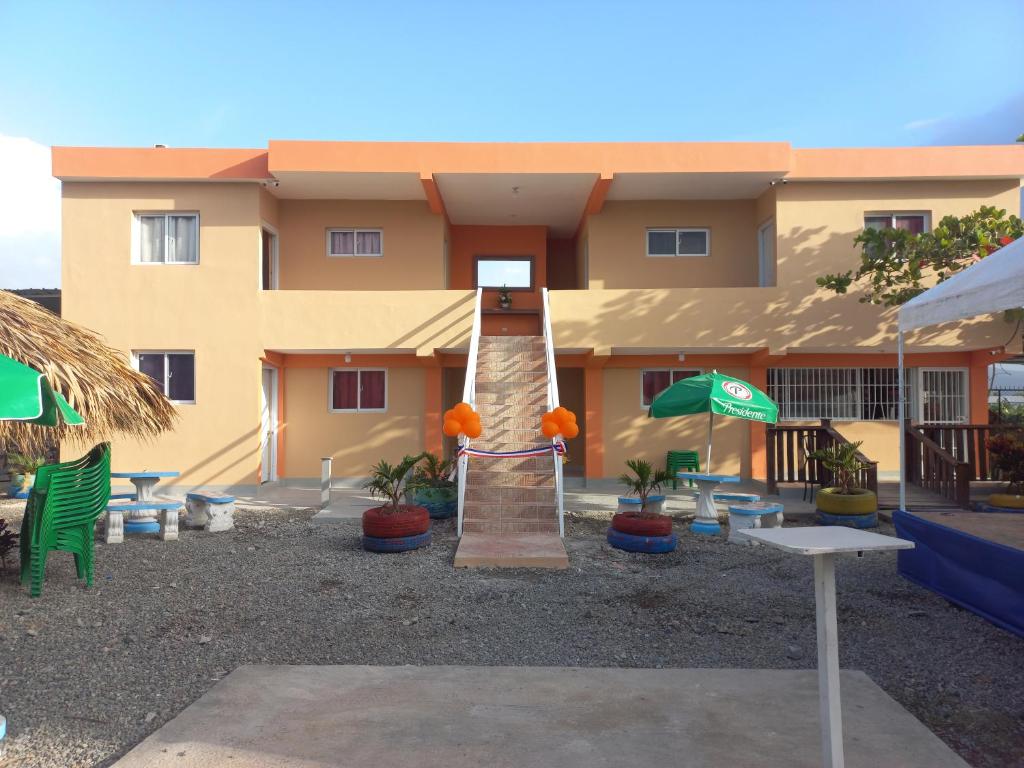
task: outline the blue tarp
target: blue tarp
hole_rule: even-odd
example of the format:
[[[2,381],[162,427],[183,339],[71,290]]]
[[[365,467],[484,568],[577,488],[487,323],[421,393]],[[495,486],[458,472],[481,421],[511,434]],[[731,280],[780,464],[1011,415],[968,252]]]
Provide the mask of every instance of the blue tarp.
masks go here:
[[[894,511],[893,520],[898,536],[916,542],[913,550],[901,550],[898,554],[898,571],[904,577],[987,619],[991,622],[1024,638],[1024,551],[997,543],[900,511]]]

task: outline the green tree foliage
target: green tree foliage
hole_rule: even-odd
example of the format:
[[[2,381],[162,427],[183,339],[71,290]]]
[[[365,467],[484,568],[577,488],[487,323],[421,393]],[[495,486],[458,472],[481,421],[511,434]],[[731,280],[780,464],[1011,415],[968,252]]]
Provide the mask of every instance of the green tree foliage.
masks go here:
[[[891,307],[901,305],[937,282],[941,282],[1016,239],[1024,235],[1024,222],[1019,218],[993,206],[982,206],[979,210],[962,217],[948,216],[943,218],[934,230],[916,235],[906,230],[888,228],[863,230],[853,242],[861,248],[861,263],[856,272],[852,270],[839,274],[830,274],[817,278],[817,284],[838,294],[845,294],[854,283],[864,284],[865,293],[859,301]]]

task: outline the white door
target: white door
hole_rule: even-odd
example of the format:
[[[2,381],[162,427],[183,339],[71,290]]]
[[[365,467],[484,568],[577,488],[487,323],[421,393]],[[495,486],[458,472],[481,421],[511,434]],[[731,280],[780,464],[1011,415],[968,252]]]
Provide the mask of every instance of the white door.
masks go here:
[[[261,482],[268,482],[277,480],[276,456],[277,450],[277,369],[265,366],[262,371],[261,404]]]
[[[775,270],[776,257],[775,249],[776,232],[774,218],[761,226],[758,231],[759,271],[759,287],[766,287],[774,286],[776,281]]]

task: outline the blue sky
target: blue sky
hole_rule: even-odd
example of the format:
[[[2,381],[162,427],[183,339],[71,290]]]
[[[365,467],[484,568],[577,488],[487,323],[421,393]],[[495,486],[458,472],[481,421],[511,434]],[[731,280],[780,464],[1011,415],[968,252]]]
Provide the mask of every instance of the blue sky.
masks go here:
[[[12,165],[30,175],[43,173],[36,146],[75,145],[265,146],[268,138],[421,140],[787,140],[801,147],[1010,142],[1024,130],[1023,2],[1016,0],[862,2],[557,2],[353,2],[349,3],[171,2],[56,3],[0,0],[0,160],[10,183]],[[52,236],[43,272],[20,265],[21,278],[12,277],[11,230],[25,233],[27,217],[54,219],[8,182],[6,195],[20,200],[20,210],[0,216],[0,280],[54,283]]]

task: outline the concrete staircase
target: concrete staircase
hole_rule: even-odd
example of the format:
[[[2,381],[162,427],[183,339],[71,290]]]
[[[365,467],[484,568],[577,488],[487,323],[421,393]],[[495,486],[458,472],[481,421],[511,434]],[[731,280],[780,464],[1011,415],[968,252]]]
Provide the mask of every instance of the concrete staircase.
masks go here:
[[[466,483],[463,536],[456,555],[455,566],[488,566],[565,568],[569,563],[559,535],[553,459],[547,455],[541,457],[515,458],[470,457]],[[541,336],[481,336],[476,371],[476,407],[483,425],[483,435],[472,442],[473,447],[490,451],[510,451],[535,448],[548,442],[540,433],[540,421],[547,408],[547,376],[544,342]]]

